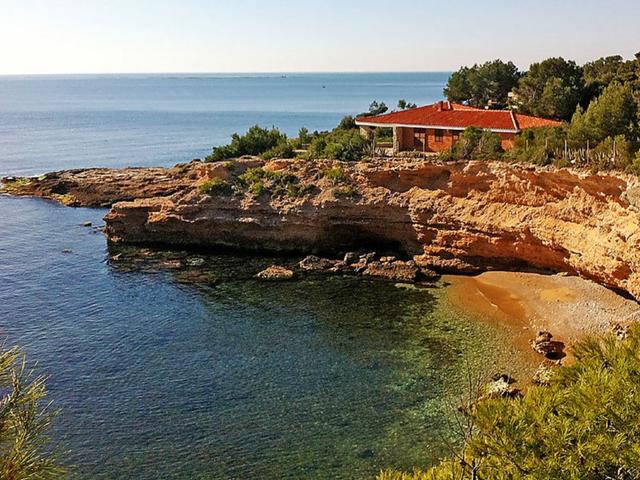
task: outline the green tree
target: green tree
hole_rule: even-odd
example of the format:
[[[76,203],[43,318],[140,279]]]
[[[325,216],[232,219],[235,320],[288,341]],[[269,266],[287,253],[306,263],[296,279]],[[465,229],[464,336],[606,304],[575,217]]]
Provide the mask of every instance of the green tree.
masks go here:
[[[572,119],[570,130],[570,139],[575,142],[582,142],[591,141],[594,146],[608,137],[614,137],[618,135],[623,135],[628,139],[635,139],[638,132],[638,107],[631,86],[615,82],[606,87],[601,95],[590,103],[586,112],[578,108]]]
[[[365,117],[381,115],[388,111],[387,105],[383,102],[379,102],[375,99],[370,105],[368,111],[357,115],[360,117]]]
[[[569,120],[583,97],[584,91],[584,81],[582,75],[582,68],[572,61],[567,61],[562,58],[551,58],[539,63],[532,64],[528,72],[519,80],[518,85],[514,92],[515,96],[514,103],[520,111],[538,116]]]
[[[521,75],[516,66],[511,62],[506,63],[499,59],[470,67],[463,67],[451,75],[445,88],[444,93],[448,100],[454,102],[466,103],[478,107],[492,106],[496,105],[503,106],[507,104],[509,92],[516,86]]]
[[[635,91],[640,90],[640,53],[632,60],[626,61],[619,55],[604,57],[584,65],[584,77],[589,101],[599,96],[606,87],[615,82],[629,85]]]
[[[44,378],[36,375],[26,365],[25,357],[18,349],[0,350],[0,478],[8,480],[22,480],[33,479],[44,480],[61,478],[65,472],[51,452],[48,433],[54,414],[43,403],[47,395]]]
[[[550,386],[531,387],[523,397],[514,400],[502,399],[488,399],[477,402],[465,414],[473,419],[474,431],[462,454],[428,471],[411,474],[388,472],[380,475],[378,480],[454,480],[490,479],[503,480],[591,479],[597,480],[640,478],[640,423],[637,418],[640,407],[640,332],[635,326],[624,341],[612,335],[601,339],[589,338],[578,342],[572,349],[576,362],[560,369],[552,375]]]
[[[400,110],[406,110],[415,108],[418,106],[414,103],[410,102],[408,102],[404,99],[400,99],[398,102],[397,107]]]

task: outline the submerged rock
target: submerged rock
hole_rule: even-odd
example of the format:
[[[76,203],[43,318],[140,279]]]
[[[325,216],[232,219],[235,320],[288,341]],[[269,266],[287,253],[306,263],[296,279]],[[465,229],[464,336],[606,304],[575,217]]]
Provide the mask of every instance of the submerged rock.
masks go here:
[[[258,278],[268,280],[289,280],[294,278],[294,272],[288,268],[281,266],[273,265],[255,275]]]

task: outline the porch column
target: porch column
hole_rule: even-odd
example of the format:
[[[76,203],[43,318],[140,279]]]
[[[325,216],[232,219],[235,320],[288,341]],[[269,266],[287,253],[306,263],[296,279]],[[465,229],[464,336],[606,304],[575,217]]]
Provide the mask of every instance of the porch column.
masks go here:
[[[402,147],[402,129],[399,127],[393,127],[393,154],[397,154],[401,151]]]

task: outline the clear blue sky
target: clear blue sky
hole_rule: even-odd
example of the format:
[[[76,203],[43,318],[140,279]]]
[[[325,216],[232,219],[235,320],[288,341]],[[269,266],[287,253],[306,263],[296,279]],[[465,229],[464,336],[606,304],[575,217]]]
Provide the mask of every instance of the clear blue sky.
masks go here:
[[[453,70],[462,65],[495,58],[510,59],[524,69],[533,61],[557,55],[583,62],[605,55],[620,54],[628,58],[640,49],[640,0],[394,0],[23,0],[0,0],[0,74],[53,73],[178,72],[431,71]]]

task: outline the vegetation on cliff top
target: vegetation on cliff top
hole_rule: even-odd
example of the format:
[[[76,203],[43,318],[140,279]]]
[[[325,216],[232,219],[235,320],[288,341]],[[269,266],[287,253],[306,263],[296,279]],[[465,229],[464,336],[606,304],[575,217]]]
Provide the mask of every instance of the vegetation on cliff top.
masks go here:
[[[627,479],[640,478],[640,423],[637,418],[640,405],[640,328],[634,327],[623,341],[613,335],[601,339],[593,338],[586,339],[573,346],[576,363],[556,370],[548,386],[531,387],[525,396],[515,399],[489,399],[477,401],[461,415],[460,428],[462,447],[438,466],[423,472],[406,473],[390,471],[380,474],[377,480],[530,479]]]
[[[640,53],[632,60],[625,61],[621,56],[605,57],[581,66],[561,58],[551,58],[531,65],[527,72],[519,72],[511,62],[505,63],[499,60],[471,67],[463,67],[451,76],[445,89],[445,94],[450,101],[460,102],[483,108],[509,107],[522,113],[568,121],[564,126],[530,129],[517,136],[514,148],[503,155],[495,154],[493,158],[505,158],[509,160],[547,165],[587,167],[595,171],[613,169],[640,173]],[[461,158],[487,158],[482,155],[462,155],[458,146],[442,155],[444,159]]]
[[[48,431],[55,413],[50,411],[50,405],[43,404],[46,398],[46,389],[44,379],[36,374],[26,366],[25,356],[18,350],[14,348],[8,350],[0,349],[0,478],[10,480],[36,479],[41,480],[60,479],[66,471],[59,464],[49,445]]]

